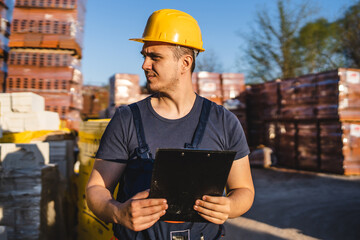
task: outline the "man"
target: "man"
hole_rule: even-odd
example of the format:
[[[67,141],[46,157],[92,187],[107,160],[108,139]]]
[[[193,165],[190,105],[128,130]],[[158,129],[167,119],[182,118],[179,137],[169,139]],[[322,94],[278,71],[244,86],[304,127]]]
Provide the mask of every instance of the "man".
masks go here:
[[[184,12],[168,9],[155,11],[149,18],[142,38],[132,40],[144,43],[141,53],[144,57],[143,69],[147,79],[148,86],[154,94],[146,99],[131,105],[118,108],[103,135],[90,178],[87,187],[87,200],[89,208],[102,220],[114,223],[114,234],[120,239],[219,239],[222,234],[222,224],[229,218],[235,218],[248,211],[253,202],[254,192],[248,157],[249,151],[241,125],[234,115],[222,107],[199,96],[193,91],[191,77],[197,53],[203,51],[201,33],[196,20]],[[209,223],[174,223],[159,221],[159,218],[165,214],[168,207],[166,199],[148,199],[149,173],[145,165],[150,162],[157,148],[184,148],[185,144],[191,142],[205,104],[210,110],[203,136],[197,147],[201,149],[224,150],[236,150],[236,156],[230,171],[226,187],[227,195],[222,197],[206,196],[194,202],[194,209]],[[120,188],[117,200],[113,199],[112,192],[120,180]]]

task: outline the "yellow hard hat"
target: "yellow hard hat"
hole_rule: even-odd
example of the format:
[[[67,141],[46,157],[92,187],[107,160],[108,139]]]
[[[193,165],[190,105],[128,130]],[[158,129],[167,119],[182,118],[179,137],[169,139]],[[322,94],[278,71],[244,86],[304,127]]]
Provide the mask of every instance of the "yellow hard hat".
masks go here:
[[[204,51],[201,33],[200,29],[197,22],[193,17],[186,13],[178,10],[168,9],[163,9],[154,12],[149,18],[146,25],[142,38],[134,38],[129,40],[131,40],[143,43],[149,41],[153,41],[164,42],[184,46],[195,49],[199,50],[200,52]]]

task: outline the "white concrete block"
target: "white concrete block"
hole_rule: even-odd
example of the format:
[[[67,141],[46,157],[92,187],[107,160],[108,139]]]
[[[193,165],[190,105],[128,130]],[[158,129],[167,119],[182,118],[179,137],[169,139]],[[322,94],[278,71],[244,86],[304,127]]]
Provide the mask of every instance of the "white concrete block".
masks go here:
[[[4,115],[0,117],[1,129],[2,127],[3,132],[23,132],[24,130],[24,119],[25,119],[22,113],[17,113],[9,112]]]
[[[19,92],[15,93],[11,93],[12,111],[15,112],[29,113],[30,112],[41,112],[45,110],[45,101],[43,97],[34,93],[30,92]]]
[[[0,93],[0,116],[1,116],[7,113],[12,111],[11,106],[11,94],[9,93]]]
[[[60,124],[60,119],[58,113],[54,112],[46,111],[42,111],[44,112],[37,112],[27,113],[26,119],[24,121],[24,130],[27,131],[51,130],[59,130]]]
[[[12,112],[8,113],[0,118],[1,129],[2,128],[4,132],[20,132],[29,131],[52,130],[59,130],[60,123],[60,119],[58,113],[47,111],[41,112],[34,112],[26,113]]]

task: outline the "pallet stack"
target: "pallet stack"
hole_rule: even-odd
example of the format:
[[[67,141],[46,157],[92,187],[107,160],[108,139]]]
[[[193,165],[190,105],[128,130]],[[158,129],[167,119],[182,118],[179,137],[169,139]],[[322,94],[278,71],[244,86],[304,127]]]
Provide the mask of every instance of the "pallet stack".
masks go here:
[[[83,107],[81,111],[82,119],[95,119],[100,118],[100,116],[104,114],[105,111],[109,105],[109,93],[108,89],[104,87],[94,86],[86,85],[88,86],[83,86],[82,94],[83,98]]]
[[[49,143],[41,143],[32,144],[18,144],[10,143],[0,144],[0,176],[1,180],[0,189],[0,204],[1,212],[0,225],[5,226],[8,239],[16,240],[25,239],[33,240],[42,239],[68,239],[66,235],[66,230],[63,212],[63,198],[64,190],[61,186],[60,180],[60,174],[57,165],[49,164]]]
[[[249,146],[256,146],[264,143],[264,122],[263,117],[264,107],[263,98],[258,97],[263,94],[264,85],[258,84],[259,85],[254,85],[250,88],[246,89],[246,98],[245,102],[246,106],[247,126],[248,136],[248,142]]]
[[[230,99],[234,99],[239,96],[242,92],[244,92],[246,87],[245,84],[245,79],[243,74],[239,73],[222,73],[221,76],[222,99],[223,103],[224,102]]]
[[[115,106],[126,105],[140,100],[141,96],[141,91],[139,83],[140,77],[136,74],[131,74],[117,73],[110,77],[109,81],[110,85],[109,106]]]
[[[80,121],[80,111],[82,108],[82,96],[81,91],[83,83],[81,71],[81,63],[85,9],[86,0],[51,0],[47,1],[39,0],[30,1],[24,0],[16,0],[11,30],[9,64],[7,83],[5,92],[20,92],[29,91],[34,92],[44,97],[46,110],[58,112],[62,120],[66,121],[67,127],[78,130]]]
[[[222,97],[221,78],[221,74],[219,73],[207,72],[202,71],[197,73],[196,78],[198,94],[201,96],[206,98],[217,103],[218,104],[222,104]]]
[[[360,89],[360,70],[341,68],[333,71],[307,75],[275,82],[271,82],[254,86],[248,93],[248,102],[253,102],[250,111],[260,111],[255,115],[249,114],[249,129],[257,134],[250,135],[249,143],[253,148],[260,144],[264,144],[272,148],[276,152],[278,164],[284,166],[292,168],[346,174],[360,174]],[[258,101],[259,98],[264,100]]]
[[[8,70],[7,64],[9,49],[9,45],[10,25],[11,21],[13,12],[14,4],[14,0],[0,0],[0,93],[4,92],[6,83],[5,80]]]
[[[221,105],[228,100],[237,98],[241,93],[245,91],[245,84],[244,75],[240,73],[218,73],[202,71],[200,72],[192,73],[192,83],[194,91],[198,93],[199,95],[204,97]]]

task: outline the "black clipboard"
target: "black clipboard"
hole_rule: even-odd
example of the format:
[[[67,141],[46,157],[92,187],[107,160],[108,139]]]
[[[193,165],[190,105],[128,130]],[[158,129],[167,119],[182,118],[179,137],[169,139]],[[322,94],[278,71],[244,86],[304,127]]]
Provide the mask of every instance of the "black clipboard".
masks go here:
[[[153,169],[151,185],[149,198],[163,198],[167,199],[168,207],[166,214],[159,220],[166,221],[205,222],[208,222],[198,214],[193,208],[196,200],[201,199],[203,195],[219,196],[223,195],[224,189],[236,152],[232,151],[218,151],[204,150],[182,149],[158,149],[156,153]]]

